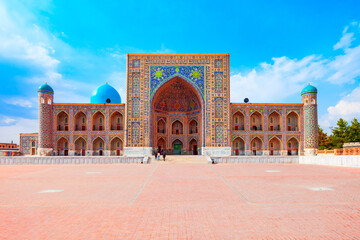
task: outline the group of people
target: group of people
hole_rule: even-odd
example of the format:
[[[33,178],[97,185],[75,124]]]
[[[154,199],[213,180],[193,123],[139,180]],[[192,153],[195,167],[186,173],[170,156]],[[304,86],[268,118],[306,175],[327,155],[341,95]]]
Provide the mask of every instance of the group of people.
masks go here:
[[[155,160],[160,160],[160,155],[164,156],[163,157],[163,159],[165,162],[166,154],[164,151],[164,149],[161,149],[160,153],[159,151],[156,151],[155,154]]]

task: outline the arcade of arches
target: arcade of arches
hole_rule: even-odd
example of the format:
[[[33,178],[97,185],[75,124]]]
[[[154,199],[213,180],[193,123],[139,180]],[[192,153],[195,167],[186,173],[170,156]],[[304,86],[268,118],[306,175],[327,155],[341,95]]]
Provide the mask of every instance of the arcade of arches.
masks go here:
[[[196,155],[200,153],[201,139],[201,122],[202,116],[201,101],[199,96],[193,86],[184,80],[178,77],[175,77],[167,82],[157,90],[152,101],[152,144],[155,151],[164,151],[168,154],[185,154]]]

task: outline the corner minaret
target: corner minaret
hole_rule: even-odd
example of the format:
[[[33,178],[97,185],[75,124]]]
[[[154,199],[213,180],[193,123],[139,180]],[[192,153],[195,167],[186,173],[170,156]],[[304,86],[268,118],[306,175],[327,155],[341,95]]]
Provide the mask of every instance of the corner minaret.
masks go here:
[[[304,149],[305,155],[316,155],[316,150],[318,150],[318,125],[317,102],[317,90],[313,85],[308,84],[301,92],[302,100],[303,105],[304,103]]]
[[[38,91],[39,105],[39,124],[38,147],[38,151],[37,151],[40,156],[48,156],[53,154],[53,130],[54,132],[53,123],[53,100],[54,92],[52,88],[46,83],[39,87]]]

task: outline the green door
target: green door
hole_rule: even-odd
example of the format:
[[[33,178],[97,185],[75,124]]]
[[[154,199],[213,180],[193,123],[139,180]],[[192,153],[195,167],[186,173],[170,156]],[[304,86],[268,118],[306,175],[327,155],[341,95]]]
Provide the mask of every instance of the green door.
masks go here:
[[[182,145],[180,144],[174,144],[174,154],[177,155],[181,155],[181,151]]]

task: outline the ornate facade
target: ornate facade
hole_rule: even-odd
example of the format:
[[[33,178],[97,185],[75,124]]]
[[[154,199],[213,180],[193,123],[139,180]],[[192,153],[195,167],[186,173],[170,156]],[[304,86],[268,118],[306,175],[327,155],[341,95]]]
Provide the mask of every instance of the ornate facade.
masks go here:
[[[54,92],[50,86],[44,83],[38,90],[39,104],[39,133],[36,140],[30,141],[26,135],[21,136],[21,151],[25,154],[34,153],[28,145],[35,141],[35,153],[40,155],[126,155],[130,156],[151,155],[158,151],[164,151],[168,154],[198,154],[216,156],[241,155],[281,155],[314,154],[317,148],[317,89],[309,84],[302,92],[302,104],[272,104],[230,103],[230,81],[229,54],[127,54],[127,95],[126,104],[121,104],[120,97],[114,88],[107,84],[101,86],[91,95],[91,104],[69,104],[53,103]]]

